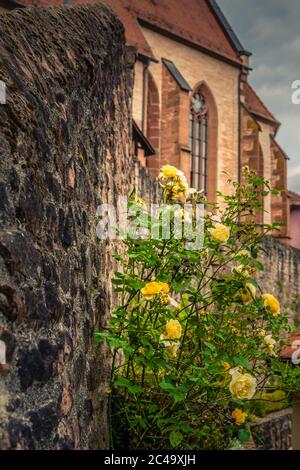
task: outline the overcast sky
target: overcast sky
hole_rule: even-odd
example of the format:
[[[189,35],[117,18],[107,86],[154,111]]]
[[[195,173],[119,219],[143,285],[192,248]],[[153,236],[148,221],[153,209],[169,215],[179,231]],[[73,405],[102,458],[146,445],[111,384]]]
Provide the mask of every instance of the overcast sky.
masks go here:
[[[292,104],[291,97],[293,92],[291,85],[296,80],[300,80],[300,0],[218,0],[219,4],[245,48],[253,53],[251,60],[251,65],[254,69],[250,76],[250,81],[260,96],[269,108],[282,123],[277,139],[291,159],[289,163],[289,189],[300,192],[300,105]]]

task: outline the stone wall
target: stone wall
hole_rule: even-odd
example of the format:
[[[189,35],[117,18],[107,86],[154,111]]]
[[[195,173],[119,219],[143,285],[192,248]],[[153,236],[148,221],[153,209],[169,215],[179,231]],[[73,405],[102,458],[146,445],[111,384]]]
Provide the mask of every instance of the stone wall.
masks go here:
[[[103,202],[114,203],[118,194],[127,194],[131,188],[134,169],[130,157],[130,118],[134,57],[125,47],[123,26],[109,8],[99,5],[63,8],[31,8],[1,15],[0,56],[0,78],[7,84],[7,104],[0,107],[0,339],[6,347],[6,364],[0,364],[0,449],[95,449],[108,447],[106,412],[106,378],[110,372],[108,352],[95,345],[93,334],[105,321],[109,312],[111,297],[110,279],[112,271],[111,244],[96,240],[96,207]]]
[[[300,250],[281,243],[278,239],[270,237],[265,237],[263,246],[265,251],[264,259],[265,269],[261,274],[259,280],[261,285],[264,289],[279,298],[284,310],[288,312],[293,320],[300,325]]]
[[[257,420],[257,422],[251,426],[252,435],[255,443],[256,449],[265,450],[288,450],[291,448],[292,440],[292,409],[287,409],[272,413],[263,418]]]

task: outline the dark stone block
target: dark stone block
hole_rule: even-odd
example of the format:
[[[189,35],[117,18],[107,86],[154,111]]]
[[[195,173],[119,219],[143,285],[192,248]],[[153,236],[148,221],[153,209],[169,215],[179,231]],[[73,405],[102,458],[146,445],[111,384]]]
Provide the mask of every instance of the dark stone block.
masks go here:
[[[23,302],[16,288],[13,286],[5,284],[1,284],[0,287],[0,312],[10,321],[15,321],[19,317],[25,317],[27,312],[26,307]]]
[[[6,190],[6,186],[4,182],[0,182],[0,210],[3,211],[7,210],[9,206],[9,203]]]
[[[4,259],[6,265],[11,273],[20,272],[28,277],[35,277],[37,274],[37,268],[41,266],[41,256],[39,252],[35,247],[32,237],[27,233],[15,230],[11,231],[4,231],[0,231],[0,254]]]
[[[54,442],[55,442],[57,451],[58,450],[74,450],[75,444],[73,440],[70,438],[66,437],[64,438],[56,438]]]
[[[81,119],[83,114],[81,102],[77,100],[73,100],[71,104],[70,109],[71,114],[76,122],[80,122]]]
[[[26,286],[24,289],[25,297],[25,301],[27,316],[28,321],[33,322],[38,326],[41,326],[49,321],[50,317],[50,313],[45,304],[43,295],[43,291],[40,290],[35,292],[30,287]]]
[[[45,370],[44,363],[40,353],[36,348],[31,350],[21,350],[19,354],[19,358],[18,362],[20,382],[22,391],[24,391],[33,384],[34,381],[43,381],[47,380],[47,374]]]
[[[34,381],[45,382],[55,375],[55,370],[54,365],[58,358],[58,352],[59,350],[58,346],[50,344],[48,341],[43,339],[39,343],[37,349],[26,350],[24,349],[20,351],[18,363],[20,382],[23,391],[32,385]]]
[[[45,440],[50,439],[52,434],[55,430],[57,426],[59,420],[56,407],[53,405],[49,405],[39,409],[38,411],[29,413],[30,420],[32,424],[32,435],[37,441],[41,441]]]
[[[20,406],[21,405],[21,401],[19,397],[16,398],[11,400],[7,407],[7,411],[9,412],[13,412],[17,410]]]
[[[88,399],[84,401],[84,409],[86,418],[88,421],[92,419],[94,409],[92,400]]]
[[[49,281],[54,281],[56,284],[58,281],[58,277],[55,259],[50,255],[44,254],[43,259],[42,265],[43,267],[43,271],[45,278]]]
[[[68,257],[62,259],[60,264],[59,271],[59,275],[60,283],[62,290],[66,293],[68,293],[70,289],[70,262]]]
[[[43,208],[42,199],[40,195],[34,189],[34,182],[27,177],[24,182],[24,186],[20,196],[18,210],[19,208],[19,217],[21,221],[29,225],[32,231],[36,231],[39,230],[42,222]]]
[[[61,183],[54,176],[51,172],[47,171],[46,171],[44,176],[45,180],[45,183],[47,188],[53,196],[56,201],[60,201],[61,196],[62,192]]]
[[[10,186],[13,192],[17,192],[19,190],[20,184],[20,178],[18,173],[16,169],[13,167],[10,172],[9,179]]]
[[[21,449],[34,450],[35,448],[32,437],[31,431],[29,427],[21,422],[14,419],[11,419],[8,425],[8,431],[10,443],[10,449],[12,450]]]
[[[45,286],[45,299],[47,308],[49,311],[49,315],[53,321],[58,321],[63,314],[64,310],[64,305],[62,301],[59,296],[57,288],[51,283],[46,281]]]
[[[74,376],[74,387],[75,391],[78,390],[82,382],[84,377],[84,373],[86,366],[86,361],[84,356],[83,353],[80,353],[75,361],[73,372]]]
[[[60,215],[59,229],[60,233],[60,238],[63,245],[64,246],[69,247],[72,245],[74,238],[74,223],[72,211],[73,210],[69,209],[67,217],[65,219],[60,209],[59,215]]]
[[[86,236],[88,233],[88,217],[86,211],[83,211],[82,214],[82,222],[83,232]]]
[[[61,131],[61,135],[65,144],[68,145],[70,144],[70,139],[69,130],[67,122],[63,119],[60,120]]]

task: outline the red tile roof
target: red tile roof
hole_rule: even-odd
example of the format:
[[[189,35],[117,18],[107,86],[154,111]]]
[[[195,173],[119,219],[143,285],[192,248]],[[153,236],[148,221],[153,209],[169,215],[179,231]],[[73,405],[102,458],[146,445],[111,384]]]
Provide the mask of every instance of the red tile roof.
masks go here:
[[[111,6],[122,22],[125,27],[126,40],[127,44],[135,46],[137,48],[138,52],[152,59],[155,59],[152,51],[143,34],[137,19],[136,15],[131,12],[126,6],[124,1],[120,0],[103,0],[103,2]],[[81,3],[82,3],[82,0],[77,0]]]
[[[244,83],[245,99],[245,103],[249,111],[255,115],[270,121],[278,126],[281,124],[268,109],[266,106],[258,96],[254,90],[249,83]]]
[[[198,46],[203,47],[226,58],[230,59],[236,62],[242,63],[237,53],[218,21],[207,0],[190,0],[186,2],[179,0],[105,0],[108,3],[112,5],[116,3],[120,4],[135,17],[151,25],[188,41]]]

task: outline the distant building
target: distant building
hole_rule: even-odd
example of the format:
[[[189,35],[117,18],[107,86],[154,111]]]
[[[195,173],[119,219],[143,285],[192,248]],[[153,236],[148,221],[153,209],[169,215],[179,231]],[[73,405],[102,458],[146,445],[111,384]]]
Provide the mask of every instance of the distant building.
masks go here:
[[[249,60],[251,54],[242,45],[215,0],[103,0],[113,8],[125,26],[127,43],[136,47],[138,55],[135,67],[135,82],[133,102],[134,138],[139,137],[134,146],[139,160],[152,174],[157,175],[160,167],[168,162],[183,170],[191,186],[204,190],[210,200],[214,200],[216,189],[227,192],[226,172],[239,181],[241,177],[241,167],[247,165],[272,182],[272,187],[286,191],[276,196],[269,196],[264,199],[264,213],[260,221],[266,223],[281,222],[285,224],[275,235],[291,245],[299,246],[299,207],[287,191],[287,156],[275,140],[280,124],[258,96],[247,80],[251,71]],[[62,5],[64,0],[19,0],[24,5]],[[10,0],[0,0],[0,5],[14,3]],[[72,4],[94,2],[72,0]]]

